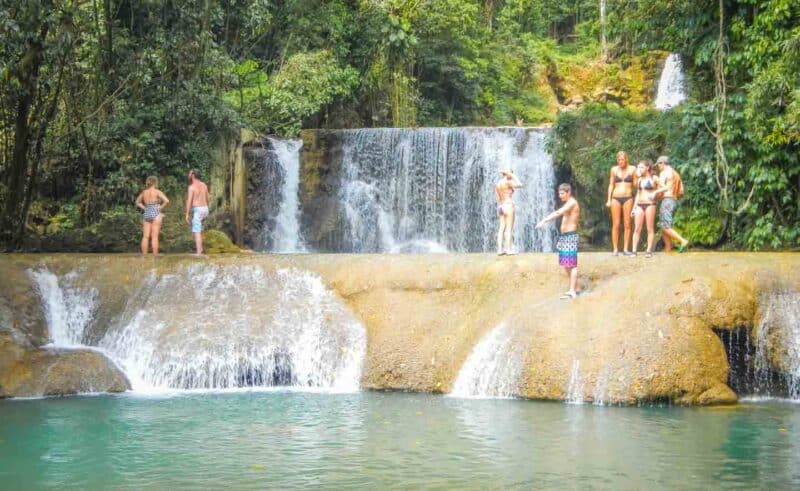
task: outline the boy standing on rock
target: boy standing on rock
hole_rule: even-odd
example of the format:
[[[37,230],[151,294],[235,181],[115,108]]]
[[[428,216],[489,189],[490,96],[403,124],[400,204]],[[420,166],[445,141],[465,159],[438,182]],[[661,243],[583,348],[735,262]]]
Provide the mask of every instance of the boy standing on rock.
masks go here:
[[[577,231],[580,213],[580,206],[572,194],[571,184],[563,183],[558,186],[558,195],[564,205],[556,211],[547,216],[536,225],[537,230],[545,225],[544,224],[557,218],[562,217],[559,237],[556,245],[559,256],[559,265],[563,267],[569,278],[569,290],[560,296],[561,299],[574,299],[580,291],[578,285],[577,259],[579,239]]]

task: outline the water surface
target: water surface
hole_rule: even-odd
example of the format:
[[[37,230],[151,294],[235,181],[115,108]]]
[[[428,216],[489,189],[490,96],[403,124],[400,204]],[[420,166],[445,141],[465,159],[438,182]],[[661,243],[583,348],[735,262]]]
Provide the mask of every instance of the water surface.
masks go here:
[[[786,489],[800,487],[800,404],[754,402],[730,408],[693,408],[671,407],[635,408],[605,407],[510,400],[471,400],[420,394],[379,393],[231,392],[227,393],[185,393],[160,397],[129,395],[0,401],[0,481],[2,489],[200,489],[385,488],[485,489],[490,488],[653,488],[705,489],[715,487]]]

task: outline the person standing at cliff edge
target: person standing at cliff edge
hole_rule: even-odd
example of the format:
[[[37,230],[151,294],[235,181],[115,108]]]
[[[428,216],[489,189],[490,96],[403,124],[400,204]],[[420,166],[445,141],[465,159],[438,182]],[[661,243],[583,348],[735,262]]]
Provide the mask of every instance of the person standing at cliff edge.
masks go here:
[[[557,218],[562,217],[559,236],[556,247],[558,251],[559,265],[563,267],[569,278],[569,290],[560,296],[561,299],[574,299],[580,291],[578,285],[578,269],[577,271],[579,237],[577,232],[580,214],[580,206],[572,194],[571,184],[563,183],[558,186],[558,195],[564,205],[537,223],[536,228],[541,228],[546,223]]]
[[[515,190],[522,187],[523,185],[510,169],[504,169],[499,172],[503,176],[498,182],[495,189],[496,197],[498,203],[497,210],[499,222],[499,226],[497,234],[497,255],[512,255],[517,254],[512,248],[513,237],[512,236],[515,219],[515,208],[512,197]]]
[[[208,205],[208,188],[206,184],[200,180],[199,170],[195,169],[190,169],[188,176],[188,180],[189,184],[185,210],[185,223],[190,224],[196,247],[196,255],[200,257],[203,253],[202,221],[207,217],[209,212]],[[190,211],[192,215],[190,223]]]
[[[659,156],[656,162],[656,165],[659,171],[659,180],[662,186],[656,190],[657,195],[662,196],[659,214],[659,219],[664,245],[664,252],[670,252],[672,249],[672,241],[677,240],[680,244],[678,252],[682,254],[690,242],[680,235],[677,231],[673,229],[673,222],[674,216],[677,206],[677,200],[683,196],[684,192],[683,182],[680,175],[671,167],[668,156]]]

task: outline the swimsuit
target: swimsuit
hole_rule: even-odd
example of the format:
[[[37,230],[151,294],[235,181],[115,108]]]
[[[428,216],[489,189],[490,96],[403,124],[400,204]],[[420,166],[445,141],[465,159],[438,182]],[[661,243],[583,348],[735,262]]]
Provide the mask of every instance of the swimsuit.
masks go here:
[[[159,206],[160,202],[159,201],[151,203],[145,204],[145,207],[143,211],[143,219],[148,222],[152,222],[160,215],[160,211]]]
[[[202,233],[202,222],[208,215],[209,211],[207,206],[197,206],[192,208],[192,212],[193,214],[191,223],[192,233]]]
[[[614,184],[621,183],[619,182],[632,183],[634,178],[630,174],[623,178],[620,178],[616,172],[614,172]],[[613,197],[619,204],[623,205],[629,200],[633,197],[629,196],[627,197]]]
[[[666,197],[662,199],[660,212],[659,217],[660,227],[663,229],[672,229],[674,215],[677,205],[677,200],[672,197]]]
[[[648,179],[643,179],[639,181],[639,186],[638,186],[640,190],[651,190],[655,188],[652,178],[646,178]],[[657,205],[651,202],[652,203],[638,203],[638,207],[644,211],[649,207]]]
[[[577,267],[578,257],[578,251],[579,237],[577,232],[574,231],[560,234],[557,241],[556,248],[558,252],[558,257],[559,265],[566,268],[573,268]]]
[[[507,187],[507,189],[502,193],[504,197],[504,201],[497,207],[498,216],[503,216],[508,214],[513,211],[513,203],[512,198],[514,191],[514,187]]]
[[[509,201],[508,201],[498,205],[497,210],[498,216],[502,216],[507,215],[511,212],[513,211],[513,203]]]

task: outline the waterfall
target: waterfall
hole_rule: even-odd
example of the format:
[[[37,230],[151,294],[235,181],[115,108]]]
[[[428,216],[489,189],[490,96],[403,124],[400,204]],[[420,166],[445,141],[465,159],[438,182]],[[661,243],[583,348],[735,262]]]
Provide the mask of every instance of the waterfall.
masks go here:
[[[730,369],[729,374],[729,384],[736,393],[745,397],[786,397],[800,401],[800,293],[788,290],[764,291],[759,297],[759,311],[757,321],[752,329],[745,327],[729,330],[717,330],[726,349]]]
[[[580,362],[578,359],[574,359],[572,365],[571,374],[567,390],[567,395],[566,402],[573,404],[581,404],[584,402],[583,395],[583,381],[580,372]]]
[[[658,84],[655,102],[655,107],[660,110],[667,110],[677,106],[686,101],[687,97],[685,79],[680,55],[672,53],[667,58]]]
[[[497,220],[494,188],[500,177],[499,169],[511,168],[525,185],[514,196],[517,207],[514,246],[521,251],[550,251],[553,246],[553,230],[534,230],[536,222],[554,209],[555,181],[552,158],[546,148],[547,130],[519,128],[421,128],[417,129],[362,129],[341,131],[342,151],[341,189],[338,198],[344,223],[340,242],[331,245],[334,250],[345,252],[466,252],[493,251],[495,247]]]
[[[270,236],[271,251],[283,253],[306,252],[299,226],[299,181],[300,169],[299,152],[302,145],[302,140],[285,140],[274,138],[268,138],[273,154],[283,176],[282,185],[280,191],[280,204],[274,227],[271,231]],[[269,194],[265,192],[265,198],[270,199]],[[264,241],[262,248],[267,246],[266,241]],[[269,164],[269,160],[265,159],[265,165]]]
[[[593,403],[596,405],[604,405],[609,398],[608,389],[609,380],[611,368],[609,364],[604,364],[601,369],[595,384],[593,398]]]
[[[71,272],[59,280],[58,276],[46,269],[38,270],[28,270],[28,274],[32,281],[36,291],[40,298],[48,328],[50,346],[58,348],[70,348],[79,347],[83,345],[85,331],[93,319],[97,308],[98,293],[96,289],[81,287],[78,283],[78,272]]]
[[[470,398],[506,398],[516,396],[519,390],[519,380],[522,373],[522,365],[523,353],[515,343],[511,331],[506,323],[501,323],[484,336],[474,348],[459,372],[450,394],[452,396]]]
[[[800,399],[800,293],[788,291],[779,291],[764,294],[761,299],[761,319],[756,327],[755,338],[755,354],[753,360],[756,388],[770,395],[776,395],[774,385],[781,385],[780,390],[792,399]],[[779,352],[782,363],[782,367],[775,367],[770,353]],[[774,384],[775,377],[770,374],[779,368],[778,384]]]
[[[198,264],[182,268],[175,274],[157,277],[153,274],[130,301],[118,325],[110,329],[99,345],[124,368],[135,391],[175,389],[221,389],[241,387],[293,386],[303,388],[321,388],[339,391],[358,390],[366,343],[365,330],[315,274],[290,269],[268,272],[256,266],[219,266]]]

